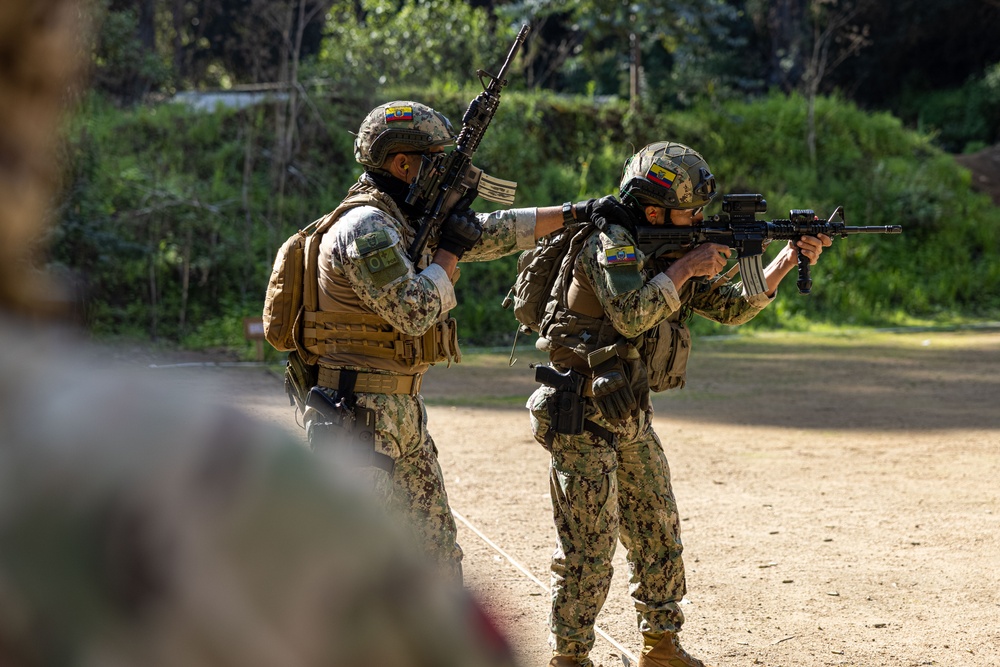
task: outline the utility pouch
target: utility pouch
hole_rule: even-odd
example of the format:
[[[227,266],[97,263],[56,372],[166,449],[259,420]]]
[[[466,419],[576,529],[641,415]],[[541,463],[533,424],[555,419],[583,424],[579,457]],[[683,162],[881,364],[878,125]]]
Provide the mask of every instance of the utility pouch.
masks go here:
[[[299,412],[304,412],[309,392],[318,383],[318,366],[313,364],[306,364],[296,350],[288,354],[284,376],[284,385],[290,404],[296,406]]]
[[[563,374],[546,365],[536,365],[536,381],[556,389],[548,405],[551,432],[569,435],[577,435],[583,433],[584,427],[586,402],[583,396],[584,382],[587,376],[568,368]]]
[[[630,368],[639,358],[637,351],[633,346],[622,341],[616,344],[601,348],[590,353],[587,360],[593,374],[591,385],[595,403],[605,420],[613,424],[619,424],[627,420],[639,410],[639,403],[631,385],[632,375],[626,369],[626,365]]]
[[[684,387],[686,377],[686,370],[691,348],[690,330],[681,322],[662,321],[654,331],[647,335],[645,344],[650,352],[646,354],[650,391],[657,392]]]

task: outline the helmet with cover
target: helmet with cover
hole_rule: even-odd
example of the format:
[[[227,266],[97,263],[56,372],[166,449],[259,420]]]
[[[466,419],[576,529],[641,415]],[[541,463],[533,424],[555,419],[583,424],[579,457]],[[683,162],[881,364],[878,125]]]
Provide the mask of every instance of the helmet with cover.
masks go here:
[[[423,104],[411,101],[394,101],[379,106],[372,110],[362,122],[355,140],[355,160],[368,168],[380,168],[388,155],[399,152],[426,152],[435,147],[444,147],[454,144],[455,133],[451,123],[444,115]]]
[[[672,209],[692,209],[708,205],[716,195],[716,181],[703,157],[688,146],[673,142],[657,142],[644,147],[626,162],[620,186],[620,195],[623,202],[635,202],[641,205],[661,206]]]

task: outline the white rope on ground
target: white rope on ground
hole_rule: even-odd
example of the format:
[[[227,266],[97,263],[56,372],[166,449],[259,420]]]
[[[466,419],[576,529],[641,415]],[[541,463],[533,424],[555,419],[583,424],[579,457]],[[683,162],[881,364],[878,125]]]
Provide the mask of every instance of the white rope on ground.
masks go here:
[[[187,368],[224,367],[255,367],[268,366],[269,364],[265,362],[180,362],[182,363],[160,364],[149,364],[147,367],[151,369]]]
[[[458,512],[452,508],[453,515],[470,530],[508,561],[544,591],[549,594],[549,588],[533,574],[473,525]],[[637,663],[637,658],[627,649],[598,626],[595,625],[594,631],[607,641],[623,655],[629,658],[633,664]]]

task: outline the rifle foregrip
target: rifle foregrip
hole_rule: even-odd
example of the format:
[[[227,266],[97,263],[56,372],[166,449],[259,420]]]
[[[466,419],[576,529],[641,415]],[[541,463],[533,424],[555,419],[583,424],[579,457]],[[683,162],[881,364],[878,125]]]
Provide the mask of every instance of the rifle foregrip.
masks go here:
[[[797,285],[800,294],[809,294],[811,291],[812,281],[810,273],[810,259],[803,253],[801,249],[797,249],[798,276]]]
[[[415,238],[408,250],[408,255],[415,266],[419,262],[421,254],[428,239],[431,229],[430,221],[426,221],[419,225]]]

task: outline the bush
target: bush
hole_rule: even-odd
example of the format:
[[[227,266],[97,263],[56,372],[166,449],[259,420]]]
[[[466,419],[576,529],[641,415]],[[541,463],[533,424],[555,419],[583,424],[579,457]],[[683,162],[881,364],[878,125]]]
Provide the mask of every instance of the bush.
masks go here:
[[[817,161],[811,167],[805,143],[806,105],[802,97],[774,94],[749,103],[702,104],[682,113],[630,115],[622,103],[600,104],[589,98],[508,92],[474,161],[496,177],[520,181],[515,206],[543,206],[616,192],[623,162],[633,151],[652,140],[675,139],[699,149],[711,165],[724,192],[760,192],[768,199],[770,217],[784,218],[790,208],[812,208],[822,215],[843,204],[850,225],[904,225],[903,236],[838,239],[814,269],[813,295],[795,295],[794,276],[787,280],[776,302],[745,328],[806,328],[817,323],[881,325],[998,317],[1000,306],[1000,209],[970,190],[969,174],[933,144],[933,137],[906,130],[899,120],[885,113],[869,114],[836,97],[817,100]],[[376,103],[394,98],[418,98],[458,120],[477,91],[440,87],[426,90],[386,89],[376,99],[311,90],[309,111],[300,120],[301,146],[288,172],[290,181],[282,198],[271,184],[272,111],[267,105],[206,115],[173,104],[122,111],[93,98],[73,126],[67,156],[69,186],[54,236],[53,262],[80,276],[86,290],[85,317],[95,334],[137,333],[199,346],[236,345],[243,317],[259,314],[274,252],[288,234],[335,207],[361,171],[353,159],[351,131]],[[510,344],[516,321],[499,306],[514,278],[515,256],[492,263],[463,263],[457,310],[463,342],[479,345]],[[476,210],[489,210],[481,199]]]

